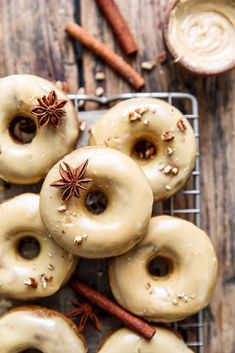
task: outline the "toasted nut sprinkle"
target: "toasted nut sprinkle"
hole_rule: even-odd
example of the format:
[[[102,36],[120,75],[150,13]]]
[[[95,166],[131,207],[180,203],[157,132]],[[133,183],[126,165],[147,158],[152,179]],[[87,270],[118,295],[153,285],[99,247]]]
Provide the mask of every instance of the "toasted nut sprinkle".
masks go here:
[[[46,278],[45,274],[41,274],[40,277],[41,283],[43,288],[46,289],[47,287],[47,276]]]
[[[85,88],[84,87],[80,87],[77,92],[78,95],[84,95],[85,93]],[[84,106],[85,102],[84,100],[79,100],[78,104],[78,108],[82,108]]]
[[[38,285],[36,280],[34,278],[30,277],[28,279],[24,280],[24,284],[33,288],[37,288],[37,284]]]
[[[175,167],[173,169],[172,167],[172,172],[175,176],[176,174],[177,176],[179,169]]]
[[[132,122],[137,120],[141,120],[143,114],[149,110],[149,107],[140,107],[142,108],[137,108],[133,111],[131,111],[128,115],[129,121]],[[142,122],[145,124],[146,124],[146,122]],[[145,121],[147,120],[149,119],[145,119]]]
[[[48,277],[44,274],[41,274],[40,276],[40,280],[43,288],[46,289],[47,287],[48,281],[49,281]]]
[[[167,149],[167,153],[168,155],[172,155],[174,151],[171,147],[168,147]]]
[[[178,128],[183,132],[185,132],[185,131],[187,128],[186,124],[186,120],[183,118],[181,118],[177,123]]]
[[[95,77],[96,80],[101,81],[105,79],[105,74],[103,72],[99,71],[100,72],[96,72]]]
[[[168,174],[172,171],[172,167],[169,165],[167,165],[164,169],[164,171],[163,169],[164,174]]]
[[[144,119],[143,122],[144,125],[149,125],[149,120],[148,119]]]
[[[129,113],[128,117],[130,122],[132,122],[137,120],[141,120],[141,114],[140,114],[135,111],[133,111]]]
[[[87,122],[85,121],[81,121],[79,125],[79,128],[81,132],[84,132],[85,131],[87,126]]]
[[[172,131],[166,131],[162,133],[161,139],[164,141],[170,141],[175,137],[175,133]]]
[[[66,211],[68,207],[66,206],[68,205],[63,204],[61,205],[57,208],[57,211],[61,212]]]
[[[96,96],[100,97],[101,96],[104,94],[104,90],[102,86],[101,88],[100,86],[96,88],[95,92]]]
[[[141,64],[141,68],[144,70],[151,71],[156,65],[154,61],[153,60],[149,60],[149,61],[142,62]]]
[[[82,243],[83,239],[83,238],[80,234],[78,237],[77,235],[74,239],[74,243],[78,244],[78,245]]]
[[[48,268],[49,270],[53,271],[55,269],[54,265],[50,264],[49,263]]]

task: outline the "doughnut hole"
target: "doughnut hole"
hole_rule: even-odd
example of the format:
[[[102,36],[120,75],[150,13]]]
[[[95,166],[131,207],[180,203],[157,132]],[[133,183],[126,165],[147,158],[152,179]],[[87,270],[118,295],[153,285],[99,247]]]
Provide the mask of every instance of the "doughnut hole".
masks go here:
[[[103,213],[106,209],[108,204],[108,200],[106,195],[105,195],[103,191],[99,190],[95,190],[88,192],[88,193],[85,198],[84,202],[86,207],[89,212],[95,215],[99,215]]]
[[[8,126],[8,130],[11,137],[14,142],[18,144],[26,144],[31,143],[34,138],[36,135],[37,128],[36,124],[33,119],[29,117],[19,116],[15,116],[10,122]]]
[[[156,146],[153,142],[153,140],[149,137],[144,137],[137,139],[134,144],[131,151],[131,157],[139,163],[144,163],[148,162],[153,159],[156,155],[157,154],[157,150]]]
[[[149,274],[155,277],[160,277],[160,278],[164,277],[168,277],[173,270],[173,262],[170,258],[163,256],[161,256],[159,255],[150,260],[147,266]]]
[[[35,258],[40,254],[41,248],[40,244],[38,240],[32,236],[24,236],[18,241],[17,246],[17,250],[20,256],[25,259],[27,260],[31,260]]]

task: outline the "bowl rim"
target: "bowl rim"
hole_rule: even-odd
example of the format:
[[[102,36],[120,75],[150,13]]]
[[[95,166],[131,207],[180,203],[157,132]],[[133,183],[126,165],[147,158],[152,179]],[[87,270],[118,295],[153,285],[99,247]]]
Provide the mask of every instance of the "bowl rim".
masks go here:
[[[200,67],[196,68],[190,64],[190,62],[180,57],[179,56],[176,52],[173,45],[170,43],[168,30],[169,28],[169,23],[172,11],[176,8],[181,1],[182,0],[172,0],[169,5],[166,11],[165,15],[163,19],[163,25],[162,30],[164,43],[175,63],[178,63],[189,71],[193,73],[194,73],[206,76],[211,76],[221,74],[231,70],[235,68],[235,49],[234,52],[234,60],[220,69],[208,70],[201,68]],[[189,0],[187,1],[191,1],[193,0]]]

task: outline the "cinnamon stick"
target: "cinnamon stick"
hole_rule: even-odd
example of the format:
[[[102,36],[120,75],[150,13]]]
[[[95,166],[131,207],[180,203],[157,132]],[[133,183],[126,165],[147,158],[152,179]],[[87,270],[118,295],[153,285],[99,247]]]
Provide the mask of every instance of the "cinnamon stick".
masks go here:
[[[137,46],[133,37],[128,27],[127,23],[121,13],[117,5],[114,0],[96,0],[96,1],[103,13],[107,21],[111,27],[116,36],[116,38],[119,43],[125,54],[130,55],[136,53],[138,50]]]
[[[87,298],[91,302],[107,312],[121,320],[125,325],[133,330],[145,338],[145,339],[150,340],[155,335],[156,329],[144,321],[131,314],[113,302],[102,294],[92,288],[86,284],[77,280],[71,282],[72,288],[78,293]]]
[[[128,63],[123,60],[123,58],[118,55],[112,50],[103,43],[99,41],[87,31],[83,28],[75,23],[71,22],[66,25],[65,31],[75,39],[81,41],[79,42],[88,48],[97,55],[101,57],[109,66],[133,86],[136,90],[140,90],[144,85],[144,81],[143,77],[138,74]]]

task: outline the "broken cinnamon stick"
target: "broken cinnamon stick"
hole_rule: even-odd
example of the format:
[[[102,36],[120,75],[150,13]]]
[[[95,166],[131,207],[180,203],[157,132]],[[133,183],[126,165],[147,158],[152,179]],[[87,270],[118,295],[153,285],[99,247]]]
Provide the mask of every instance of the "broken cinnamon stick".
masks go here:
[[[138,50],[137,46],[131,33],[126,22],[114,0],[96,0],[96,1],[103,13],[107,21],[116,35],[116,38],[119,43],[125,54],[130,55],[136,53]]]
[[[138,74],[128,63],[123,60],[123,58],[118,55],[112,50],[103,43],[99,41],[87,31],[83,28],[75,23],[71,22],[66,25],[65,31],[75,39],[81,41],[79,42],[88,48],[97,55],[101,57],[109,66],[133,86],[136,90],[140,90],[144,85],[144,81],[143,77]]]
[[[133,330],[145,338],[145,339],[150,340],[155,335],[156,329],[144,321],[129,313],[106,297],[86,284],[82,282],[74,279],[71,283],[71,287],[75,290],[74,291],[80,294],[86,298],[91,302],[107,312],[121,320],[125,325]]]

